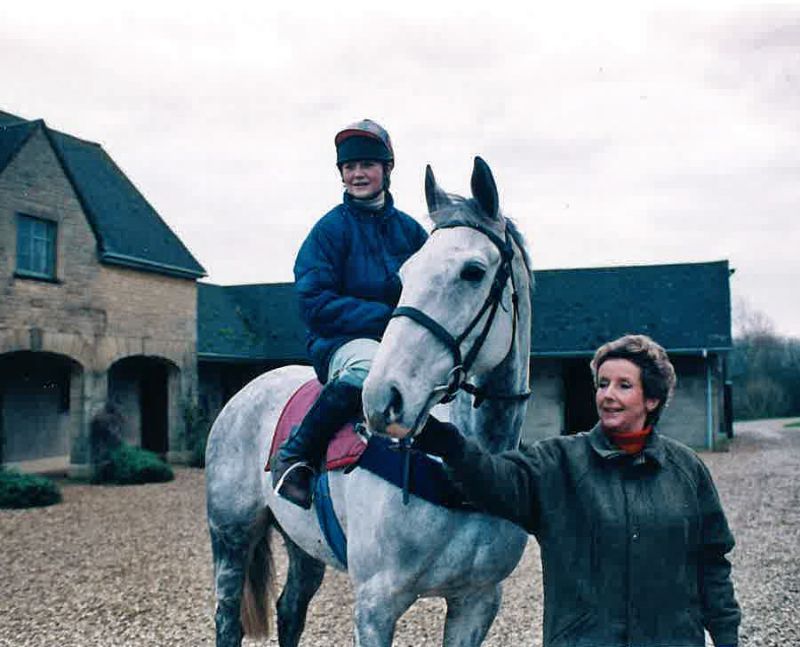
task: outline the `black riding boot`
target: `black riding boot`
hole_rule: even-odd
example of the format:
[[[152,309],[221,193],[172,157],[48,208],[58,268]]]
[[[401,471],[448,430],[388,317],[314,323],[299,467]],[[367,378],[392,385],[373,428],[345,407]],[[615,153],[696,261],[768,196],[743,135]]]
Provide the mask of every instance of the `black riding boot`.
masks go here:
[[[278,495],[306,509],[310,508],[312,501],[312,490],[314,475],[324,456],[329,441],[338,429],[358,414],[361,406],[361,388],[333,379],[324,386],[317,401],[311,407],[300,425],[294,429],[278,450],[272,466],[273,486]]]

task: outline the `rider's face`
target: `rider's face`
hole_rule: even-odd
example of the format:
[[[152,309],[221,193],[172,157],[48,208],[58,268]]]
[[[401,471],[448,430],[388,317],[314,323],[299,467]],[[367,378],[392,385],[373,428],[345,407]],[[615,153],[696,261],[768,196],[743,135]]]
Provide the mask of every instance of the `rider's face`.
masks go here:
[[[369,199],[375,197],[383,190],[384,182],[384,167],[381,162],[370,160],[347,161],[341,165],[341,174],[345,189],[352,197],[360,199]]]

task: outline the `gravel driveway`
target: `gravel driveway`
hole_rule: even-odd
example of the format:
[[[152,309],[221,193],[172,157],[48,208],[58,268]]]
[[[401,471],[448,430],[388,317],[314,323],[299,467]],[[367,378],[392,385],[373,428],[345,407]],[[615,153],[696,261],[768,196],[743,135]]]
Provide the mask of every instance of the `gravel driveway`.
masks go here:
[[[106,487],[64,484],[64,503],[50,508],[24,511],[0,511],[0,645],[47,647],[213,645],[213,608],[210,553],[205,523],[203,471],[179,468],[175,482],[161,485]],[[800,646],[800,429],[783,429],[783,420],[737,424],[736,437],[729,453],[703,454],[720,491],[738,545],[733,554],[735,582],[744,613],[740,647]],[[506,583],[503,606],[485,644],[494,646],[540,645],[541,579],[537,546],[532,540],[519,566]],[[346,576],[330,570],[310,610],[304,645],[351,645],[351,594]],[[415,646],[440,644],[444,604],[437,600],[420,600],[400,621],[394,645]]]

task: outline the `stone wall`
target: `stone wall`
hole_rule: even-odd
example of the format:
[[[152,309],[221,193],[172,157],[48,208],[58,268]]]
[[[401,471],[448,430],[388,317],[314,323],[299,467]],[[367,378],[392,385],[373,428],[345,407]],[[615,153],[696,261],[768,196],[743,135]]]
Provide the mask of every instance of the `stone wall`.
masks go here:
[[[531,366],[531,387],[532,395],[528,403],[526,420],[522,435],[523,442],[531,443],[544,438],[561,434],[564,428],[564,385],[562,365],[561,360],[548,358],[532,359]]]

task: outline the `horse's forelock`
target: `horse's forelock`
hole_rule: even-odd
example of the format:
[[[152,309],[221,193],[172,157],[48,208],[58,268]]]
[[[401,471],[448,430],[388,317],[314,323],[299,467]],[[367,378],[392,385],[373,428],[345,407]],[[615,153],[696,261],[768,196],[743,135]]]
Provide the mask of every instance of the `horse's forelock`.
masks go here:
[[[448,194],[449,204],[429,215],[435,226],[443,226],[458,221],[482,226],[494,230],[499,234],[503,235],[504,218],[493,218],[486,214],[475,199],[471,198],[468,199],[458,195]]]

